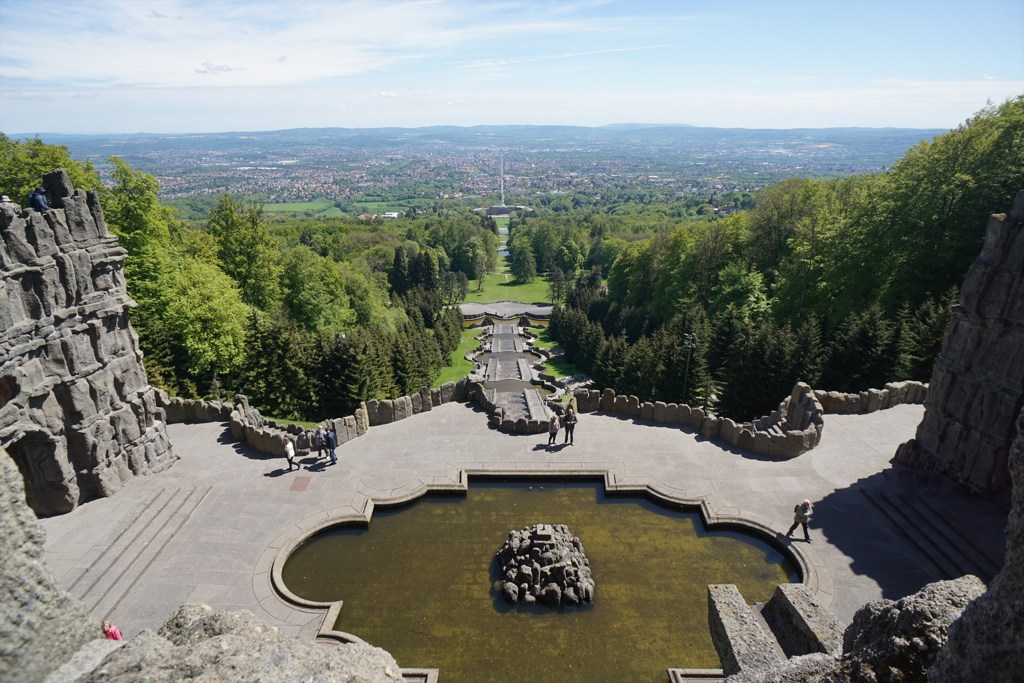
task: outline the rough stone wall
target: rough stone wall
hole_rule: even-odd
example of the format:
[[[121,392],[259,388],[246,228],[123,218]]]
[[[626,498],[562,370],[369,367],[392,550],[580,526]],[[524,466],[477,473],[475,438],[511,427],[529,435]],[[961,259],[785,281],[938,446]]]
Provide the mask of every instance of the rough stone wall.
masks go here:
[[[947,641],[928,675],[932,683],[997,680],[1002,673],[1009,672],[1024,681],[1024,409],[1016,421],[1017,436],[1010,450],[1009,467],[1013,483],[1013,504],[1007,522],[1005,563],[1002,570],[992,581],[988,591],[968,605],[961,617],[950,626]]]
[[[127,478],[166,468],[175,459],[165,432],[164,417],[145,373],[136,335],[129,322],[128,312],[135,304],[127,294],[123,272],[126,253],[108,232],[96,193],[76,190],[62,169],[45,176],[53,209],[44,214],[9,203],[0,206],[0,356],[0,446],[6,447],[24,477],[28,504],[39,514],[64,514],[86,498],[113,495]]]
[[[25,503],[25,492],[22,478],[12,459],[0,448],[0,579],[0,680],[14,682],[41,681],[89,640],[100,635],[100,624],[91,620],[82,605],[65,593],[43,563],[44,531]]]
[[[969,270],[961,291],[959,305],[954,308],[953,320],[934,368],[926,401],[927,409],[914,439],[901,446],[895,460],[915,467],[943,471],[978,492],[994,495],[1007,490],[1011,483],[1008,462],[1010,446],[1015,436],[1014,421],[1024,405],[1024,189],[1016,194],[1010,216],[995,215],[990,218],[982,251]]]

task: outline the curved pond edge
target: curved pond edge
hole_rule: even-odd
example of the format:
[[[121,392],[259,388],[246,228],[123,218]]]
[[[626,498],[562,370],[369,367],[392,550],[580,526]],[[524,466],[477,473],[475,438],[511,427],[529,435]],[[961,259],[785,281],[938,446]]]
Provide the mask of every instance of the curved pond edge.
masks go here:
[[[286,561],[299,546],[324,529],[347,523],[370,524],[375,507],[394,507],[414,501],[430,493],[467,493],[470,478],[550,479],[602,481],[606,494],[625,494],[648,497],[659,503],[699,511],[706,530],[738,530],[766,542],[794,561],[805,585],[824,607],[831,607],[835,594],[830,572],[818,573],[809,547],[792,543],[766,518],[755,513],[737,508],[716,508],[707,497],[692,498],[679,495],[671,488],[660,483],[618,478],[606,469],[582,469],[566,468],[538,470],[507,469],[460,469],[457,481],[426,484],[418,480],[392,492],[390,497],[366,497],[361,510],[345,507],[329,508],[297,521],[279,534],[262,553],[253,576],[253,591],[264,609],[290,623],[307,623],[312,615],[323,614],[314,638],[343,643],[366,643],[358,636],[333,628],[342,610],[344,600],[323,602],[304,599],[291,592],[283,581],[282,573]],[[438,669],[401,669],[405,681],[437,682]],[[666,663],[666,669],[674,668],[672,663]]]

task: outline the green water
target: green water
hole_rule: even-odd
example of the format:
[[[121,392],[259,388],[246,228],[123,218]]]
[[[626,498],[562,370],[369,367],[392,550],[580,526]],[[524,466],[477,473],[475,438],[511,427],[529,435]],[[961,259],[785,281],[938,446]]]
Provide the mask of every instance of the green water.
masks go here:
[[[710,583],[735,583],[749,602],[765,602],[778,583],[800,580],[794,565],[769,544],[733,531],[705,532],[698,513],[666,508],[644,498],[606,497],[599,483],[554,481],[506,482],[472,480],[466,497],[429,496],[409,505],[375,512],[370,527],[337,527],[323,531],[299,547],[284,565],[283,578],[289,589],[304,599],[345,602],[336,626],[392,653],[402,667],[439,668],[442,683],[479,683],[489,681],[666,681],[668,667],[716,668],[720,665],[708,632],[706,586]],[[565,524],[579,537],[590,560],[596,586],[594,604],[581,608],[509,607],[493,588],[493,557],[511,530],[541,522]]]

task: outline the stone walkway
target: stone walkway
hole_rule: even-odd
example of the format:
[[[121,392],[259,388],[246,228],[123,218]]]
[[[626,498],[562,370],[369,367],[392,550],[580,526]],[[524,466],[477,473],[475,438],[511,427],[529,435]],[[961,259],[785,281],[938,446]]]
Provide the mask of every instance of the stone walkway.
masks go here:
[[[648,486],[683,498],[703,498],[716,515],[743,515],[765,521],[783,533],[791,522],[793,504],[806,497],[815,503],[811,545],[800,543],[821,580],[822,597],[845,623],[866,600],[903,597],[931,581],[969,569],[989,579],[1002,560],[1005,513],[985,501],[973,499],[944,477],[895,468],[888,463],[897,445],[912,436],[924,410],[908,404],[862,416],[828,415],[821,446],[798,458],[784,462],[721,447],[689,431],[602,414],[581,415],[574,446],[545,449],[546,435],[516,436],[489,429],[484,415],[468,405],[451,403],[389,425],[378,426],[338,449],[339,464],[327,467],[306,456],[301,472],[286,473],[283,462],[232,443],[225,424],[171,425],[169,431],[180,461],[166,472],[131,480],[115,496],[86,503],[67,515],[41,520],[47,532],[46,562],[71,593],[83,598],[98,619],[112,618],[129,638],[146,628],[156,628],[183,602],[200,600],[218,609],[246,608],[288,632],[313,637],[324,614],[289,606],[272,591],[268,575],[274,540],[297,534],[304,523],[325,518],[325,511],[359,514],[370,498],[379,501],[410,497],[428,486],[454,486],[461,472],[606,472],[615,483]],[[965,556],[953,561],[953,545]],[[947,539],[929,546],[928,536]],[[665,662],[665,666],[685,666],[686,662]]]

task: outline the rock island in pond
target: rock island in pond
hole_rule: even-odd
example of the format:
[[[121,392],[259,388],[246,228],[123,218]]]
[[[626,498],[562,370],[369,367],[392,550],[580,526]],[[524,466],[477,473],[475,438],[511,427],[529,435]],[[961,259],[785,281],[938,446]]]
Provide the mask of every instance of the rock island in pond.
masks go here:
[[[533,604],[537,602],[552,606],[592,603],[595,586],[589,563],[580,540],[563,524],[538,524],[531,527],[510,531],[507,540],[497,553],[500,589],[503,597],[510,604]]]

